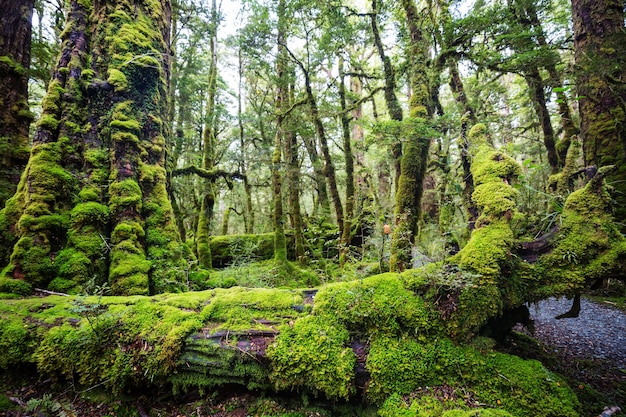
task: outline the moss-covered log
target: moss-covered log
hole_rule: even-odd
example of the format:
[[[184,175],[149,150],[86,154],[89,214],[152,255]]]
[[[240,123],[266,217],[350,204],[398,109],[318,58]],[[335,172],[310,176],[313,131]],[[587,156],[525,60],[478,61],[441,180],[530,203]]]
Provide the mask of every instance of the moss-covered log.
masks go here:
[[[4,233],[2,245],[11,251],[10,261],[2,273],[1,286],[28,292],[31,286],[66,292],[77,292],[107,284],[116,294],[147,294],[180,287],[187,265],[183,258],[186,247],[181,244],[175,227],[166,189],[165,153],[166,85],[169,69],[168,56],[170,3],[166,0],[160,1],[70,1],[60,56],[43,103],[43,112],[37,126],[29,162],[16,193],[8,202],[0,217]]]
[[[442,301],[441,289],[454,275],[439,266],[431,266],[423,270],[381,275],[358,281],[331,284],[315,292],[310,291],[230,288],[174,295],[88,298],[49,297],[26,300],[7,300],[1,304],[0,367],[33,366],[43,375],[59,379],[70,378],[85,387],[103,383],[115,395],[128,394],[139,388],[154,387],[181,392],[196,389],[209,393],[226,384],[270,391],[301,391],[337,400],[361,397],[388,410],[409,407],[402,402],[397,403],[397,396],[414,392],[415,402],[429,399],[425,386],[456,392],[455,402],[444,406],[461,410],[475,409],[476,404],[488,404],[502,415],[578,415],[578,402],[575,395],[559,377],[547,371],[541,364],[494,352],[488,339],[477,338],[470,344],[458,343],[448,320],[448,305]]]

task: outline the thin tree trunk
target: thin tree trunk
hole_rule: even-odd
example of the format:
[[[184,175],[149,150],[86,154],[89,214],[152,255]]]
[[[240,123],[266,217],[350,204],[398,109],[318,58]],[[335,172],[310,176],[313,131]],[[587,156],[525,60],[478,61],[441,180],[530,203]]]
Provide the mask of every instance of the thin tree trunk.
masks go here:
[[[252,234],[254,230],[254,220],[255,218],[252,203],[251,187],[247,175],[247,162],[245,134],[244,128],[242,108],[243,64],[241,47],[238,51],[238,73],[239,77],[238,81],[238,115],[239,140],[241,151],[241,159],[239,165],[239,170],[243,177],[243,182],[245,197],[245,213],[244,220],[246,233]]]
[[[394,71],[390,59],[385,53],[382,41],[379,32],[377,21],[378,7],[377,0],[372,0],[372,12],[370,16],[371,22],[372,32],[374,36],[374,42],[380,58],[383,64],[383,71],[385,80],[384,89],[384,95],[388,111],[391,119],[397,121],[403,121],[403,116],[402,109],[399,104],[395,91],[396,87],[396,83]],[[398,141],[393,144],[391,149],[394,162],[395,181],[394,182],[396,191],[398,190],[399,180],[401,172],[402,144]]]
[[[300,262],[304,261],[305,252],[303,230],[303,222],[300,203],[300,165],[298,153],[298,138],[292,126],[290,126],[284,137],[285,141],[284,146],[284,153],[287,166],[287,172],[286,176],[288,189],[288,201],[290,213],[291,225],[293,229],[294,237],[294,246],[295,258]],[[289,107],[295,101],[294,92],[294,86],[290,84],[288,97],[289,99]],[[295,79],[295,74],[292,67],[291,70],[290,79]]]
[[[341,266],[346,261],[346,257],[349,250],[349,245],[352,234],[352,222],[354,214],[355,191],[354,176],[354,157],[352,152],[350,124],[349,113],[347,109],[346,87],[345,83],[344,62],[340,56],[339,63],[340,80],[339,89],[340,104],[342,109],[341,118],[344,153],[346,168],[346,187],[345,210],[344,222],[341,237],[340,262]]]
[[[286,4],[286,0],[279,0],[278,9],[278,30],[277,39],[278,55],[276,61],[277,89],[276,96],[276,131],[274,143],[274,151],[272,159],[272,190],[274,210],[273,212],[274,240],[274,260],[282,262],[287,262],[287,257],[286,238],[284,228],[284,217],[282,195],[282,177],[281,172],[282,156],[281,151],[283,146],[285,131],[285,116],[283,112],[288,101],[288,92],[287,69],[288,55],[286,45],[286,26],[287,28]]]
[[[302,138],[309,157],[309,159],[313,167],[314,175],[314,179],[318,195],[318,199],[316,208],[319,207],[321,216],[326,216],[330,215],[330,201],[328,195],[328,191],[321,161],[320,160],[315,141],[313,137],[302,136]]]
[[[339,193],[337,184],[334,164],[331,157],[325,129],[322,122],[316,100],[312,90],[310,75],[308,71],[301,62],[296,60],[305,77],[305,89],[311,113],[311,117],[315,126],[324,162],[323,172],[328,182],[331,200],[335,210],[336,220],[340,231],[343,231],[343,209]]]
[[[579,130],[574,123],[572,117],[568,99],[563,87],[562,78],[556,68],[555,60],[551,58],[545,66],[549,76],[548,82],[556,94],[557,98],[558,111],[561,118],[561,138],[556,145],[559,163],[559,168],[563,168],[571,141],[573,136],[578,134]],[[535,29],[538,45],[543,48],[547,48],[548,44],[540,21],[537,15],[535,4],[528,1],[525,5],[526,14],[531,24]]]
[[[428,52],[420,27],[418,14],[413,0],[402,0],[402,6],[405,11],[410,36],[409,53],[412,64],[409,71],[412,94],[409,104],[409,118],[402,130],[407,139],[404,145],[401,167],[401,171],[396,198],[395,220],[396,226],[393,233],[390,262],[390,271],[401,271],[411,267],[412,247],[418,232],[418,225],[421,215],[421,202],[423,190],[423,181],[426,170],[430,140],[419,133],[419,128],[412,123],[418,124],[431,117],[429,100],[432,96],[428,90],[429,82],[427,72]]]
[[[208,92],[206,105],[205,124],[203,135],[203,168],[208,171],[212,170],[215,166],[215,157],[216,135],[215,127],[216,119],[215,113],[217,76],[217,50],[216,48],[218,23],[216,1],[212,0],[211,13],[211,27],[214,32],[210,34],[209,44],[210,48],[210,60]],[[211,224],[214,215],[215,195],[215,180],[206,178],[201,181],[203,191],[202,203],[198,221],[198,227],[196,235],[196,246],[199,266],[206,269],[212,268],[210,245]]]

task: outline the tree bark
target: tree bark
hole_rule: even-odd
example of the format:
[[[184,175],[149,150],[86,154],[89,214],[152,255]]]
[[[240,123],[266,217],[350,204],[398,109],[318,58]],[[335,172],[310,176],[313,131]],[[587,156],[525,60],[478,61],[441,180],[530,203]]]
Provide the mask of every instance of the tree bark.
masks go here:
[[[422,35],[419,22],[419,16],[413,0],[402,0],[402,6],[405,11],[410,36],[409,51],[412,64],[409,70],[412,94],[409,104],[409,118],[403,127],[403,133],[406,138],[402,153],[401,173],[396,194],[395,225],[392,237],[390,264],[390,271],[402,271],[411,267],[412,249],[418,230],[418,225],[421,215],[421,202],[423,190],[423,181],[426,170],[430,143],[430,139],[424,136],[423,130],[420,126],[433,115],[428,113],[433,107],[430,103],[429,85],[427,72],[428,50]]]
[[[623,82],[626,65],[626,39],[624,34],[623,3],[619,0],[572,0],[574,31],[575,60],[577,67],[577,93],[579,97],[579,108],[585,165],[616,165],[617,169],[606,178],[615,186],[616,211],[616,219],[626,219],[626,105],[626,89]]]
[[[343,265],[349,250],[349,245],[352,234],[352,223],[354,214],[355,192],[354,169],[354,157],[352,150],[350,124],[349,114],[347,110],[347,106],[346,89],[343,59],[340,56],[339,63],[340,80],[339,89],[340,105],[342,110],[341,119],[344,154],[346,167],[346,187],[345,212],[343,228],[341,232],[340,264]]]
[[[14,194],[29,157],[29,128],[34,116],[29,110],[28,99],[28,75],[31,59],[31,37],[34,0],[0,0],[0,60],[0,124],[0,210],[4,207],[6,200]]]
[[[167,102],[168,57],[170,5],[168,0],[158,2],[137,0],[130,2],[103,1],[88,9],[84,2],[71,1],[60,56],[43,103],[43,111],[35,133],[30,160],[14,197],[3,213],[4,219],[15,232],[17,243],[13,246],[10,264],[5,270],[6,278],[18,280],[26,292],[30,285],[61,292],[81,292],[106,283],[115,294],[145,294],[180,288],[184,281],[186,250],[177,233],[166,188],[165,149]]]
[[[216,164],[215,157],[216,139],[216,118],[217,60],[217,42],[218,14],[216,1],[212,0],[211,7],[211,26],[212,32],[209,41],[210,61],[208,91],[206,106],[205,123],[203,135],[203,169],[208,171],[214,169]],[[215,193],[215,179],[205,178],[202,182],[202,203],[199,215],[196,236],[196,247],[199,266],[206,269],[212,268],[209,238],[211,234],[211,223],[214,217]]]
[[[277,81],[275,107],[277,115],[276,118],[276,130],[274,142],[274,151],[272,159],[272,192],[273,198],[274,254],[274,260],[281,262],[286,262],[287,256],[286,240],[284,226],[285,221],[283,208],[282,185],[281,163],[282,159],[282,151],[285,135],[286,123],[284,110],[288,104],[288,81],[287,74],[288,54],[286,46],[287,35],[286,31],[287,27],[286,4],[285,0],[280,0],[278,6],[278,31],[276,40],[278,51],[278,55],[276,61],[276,71]]]

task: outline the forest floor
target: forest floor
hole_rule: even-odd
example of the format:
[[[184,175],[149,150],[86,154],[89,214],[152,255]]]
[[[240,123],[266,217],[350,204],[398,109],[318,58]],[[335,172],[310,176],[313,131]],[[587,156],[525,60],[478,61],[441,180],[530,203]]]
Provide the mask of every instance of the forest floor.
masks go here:
[[[617,405],[626,410],[626,311],[614,307],[613,303],[601,300],[595,301],[583,298],[579,318],[555,320],[556,316],[570,309],[571,301],[564,299],[547,299],[529,308],[535,324],[535,331],[531,338],[527,329],[518,327],[503,350],[530,359],[538,359],[550,369],[566,377],[584,405],[584,416],[597,416],[604,406]],[[61,415],[102,417],[125,416],[150,417],[167,417],[192,416],[196,417],[295,416],[301,417],[318,416],[376,416],[376,409],[351,405],[310,404],[303,406],[309,399],[300,396],[290,399],[274,399],[258,394],[230,392],[208,398],[199,396],[174,399],[167,394],[159,399],[149,393],[129,401],[105,404],[105,397],[99,398],[97,392],[78,392],[70,386],[61,389],[49,381],[40,381],[25,374],[3,375],[0,379],[0,398],[23,404],[12,411],[0,412],[0,416],[12,417],[53,416]]]
[[[594,300],[582,297],[579,317],[558,319],[554,317],[569,311],[572,301],[565,298],[544,300],[529,307],[531,317],[534,321],[534,331],[531,335],[527,329],[516,327],[520,332],[509,339],[508,352],[527,358],[540,360],[546,367],[566,377],[574,390],[578,390],[578,395],[582,402],[586,403],[587,410],[594,410],[598,415],[604,406],[618,405],[626,411],[626,311],[616,307],[617,303],[602,298]],[[533,337],[527,339],[524,334]]]

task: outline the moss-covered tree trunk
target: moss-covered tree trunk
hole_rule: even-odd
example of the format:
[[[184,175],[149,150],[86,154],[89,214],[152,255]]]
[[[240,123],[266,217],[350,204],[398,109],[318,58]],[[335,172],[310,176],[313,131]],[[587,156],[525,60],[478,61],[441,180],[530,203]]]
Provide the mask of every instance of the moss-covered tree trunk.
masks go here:
[[[70,1],[60,57],[43,103],[43,112],[37,126],[30,158],[15,195],[8,202],[0,218],[14,235],[11,258],[3,273],[3,283],[18,286],[26,293],[31,285],[65,292],[89,290],[106,284],[117,294],[146,294],[179,287],[184,275],[183,248],[177,233],[166,188],[165,151],[166,134],[169,25],[171,10],[169,0],[106,2]]]
[[[5,204],[6,200],[14,194],[22,172],[28,160],[29,152],[29,127],[34,115],[29,111],[28,98],[28,71],[30,66],[32,19],[34,0],[0,0],[0,68],[0,210]]]
[[[241,46],[238,51],[238,94],[237,98],[238,104],[238,111],[237,116],[238,122],[239,142],[241,154],[241,158],[239,164],[239,170],[243,177],[243,184],[245,196],[245,214],[244,218],[245,228],[245,233],[252,234],[254,230],[255,216],[252,203],[252,189],[247,176],[247,164],[246,141],[245,136],[242,100],[243,96],[243,92],[244,70]]]
[[[615,187],[616,209],[616,218],[626,219],[626,88],[623,81],[626,69],[626,35],[624,29],[624,6],[621,0],[572,0],[572,8],[574,24],[574,36],[575,56],[577,67],[577,93],[580,98],[579,107],[585,164],[599,166],[616,165],[617,169],[606,178]]]
[[[213,0],[211,8],[211,30],[209,42],[210,63],[208,79],[208,93],[206,105],[205,122],[202,145],[203,156],[202,169],[209,171],[215,168],[216,128],[215,130],[216,115],[215,107],[216,101],[217,77],[217,32],[218,21],[216,1]],[[211,232],[211,223],[213,219],[215,202],[215,178],[203,178],[202,183],[202,199],[197,228],[196,239],[196,246],[199,265],[203,268],[210,269],[212,266],[209,240]]]
[[[403,113],[395,92],[396,88],[395,72],[391,63],[390,57],[386,55],[378,27],[377,17],[379,9],[377,0],[372,0],[371,4],[372,12],[370,15],[370,21],[376,49],[383,66],[383,74],[385,79],[384,90],[385,101],[391,120],[398,121],[402,121],[403,117]],[[401,173],[402,144],[399,140],[391,145],[392,154],[394,161],[394,167],[395,179],[394,184],[397,192]]]
[[[431,96],[428,90],[427,64],[428,60],[428,49],[422,36],[418,14],[413,0],[402,0],[402,6],[405,12],[410,36],[409,55],[411,60],[410,75],[412,94],[409,105],[409,117],[405,122],[403,128],[403,134],[405,141],[403,145],[401,171],[396,196],[395,219],[395,226],[392,237],[390,267],[391,271],[401,271],[411,267],[412,249],[418,230],[418,225],[421,215],[421,203],[423,188],[423,181],[426,170],[430,139],[424,135],[426,131],[423,127],[431,115],[429,100]]]
[[[282,151],[286,126],[286,118],[284,112],[288,103],[288,74],[287,70],[288,60],[288,52],[286,47],[287,33],[286,34],[287,27],[286,4],[285,0],[280,0],[278,6],[278,21],[277,46],[279,52],[276,61],[276,71],[277,83],[275,105],[277,114],[276,121],[276,130],[274,144],[274,151],[272,159],[272,183],[273,209],[274,243],[274,257],[276,261],[287,262],[287,254],[286,239],[284,227],[285,222],[282,197],[282,175],[281,171]]]
[[[313,168],[314,177],[317,193],[317,203],[315,207],[315,212],[323,217],[330,216],[330,200],[328,194],[328,189],[325,178],[322,165],[316,145],[314,136],[303,135],[302,139]]]
[[[350,116],[347,106],[347,95],[344,70],[344,60],[340,57],[339,64],[340,78],[339,91],[340,103],[342,111],[341,120],[343,143],[343,147],[346,169],[346,190],[344,222],[341,232],[340,264],[343,265],[346,260],[349,248],[349,244],[352,236],[352,228],[354,212],[355,194],[354,167],[354,156],[352,150],[352,138],[350,128]]]
[[[343,207],[339,193],[337,182],[335,166],[330,153],[327,134],[320,115],[316,99],[312,89],[311,80],[309,71],[302,62],[295,60],[304,74],[305,89],[312,119],[320,146],[324,163],[322,171],[327,180],[331,199],[335,213],[337,223],[340,231],[343,230],[344,215],[343,211]]]
[[[298,261],[304,261],[305,252],[303,230],[304,229],[300,203],[300,165],[298,155],[298,142],[296,133],[290,128],[285,137],[285,157],[287,164],[287,173],[286,177],[288,185],[288,200],[291,224],[294,236],[294,246],[295,256]],[[291,102],[294,97],[290,97]]]
[[[549,55],[544,66],[549,76],[547,81],[556,94],[557,98],[558,113],[560,114],[561,137],[556,144],[556,148],[558,155],[559,168],[563,168],[566,162],[567,153],[573,136],[578,134],[579,130],[572,117],[568,98],[563,85],[563,79],[557,68],[557,58],[553,55]],[[533,28],[536,35],[537,42],[540,48],[548,48],[549,46],[543,27],[537,14],[536,6],[534,2],[524,2],[523,7],[530,24]]]

